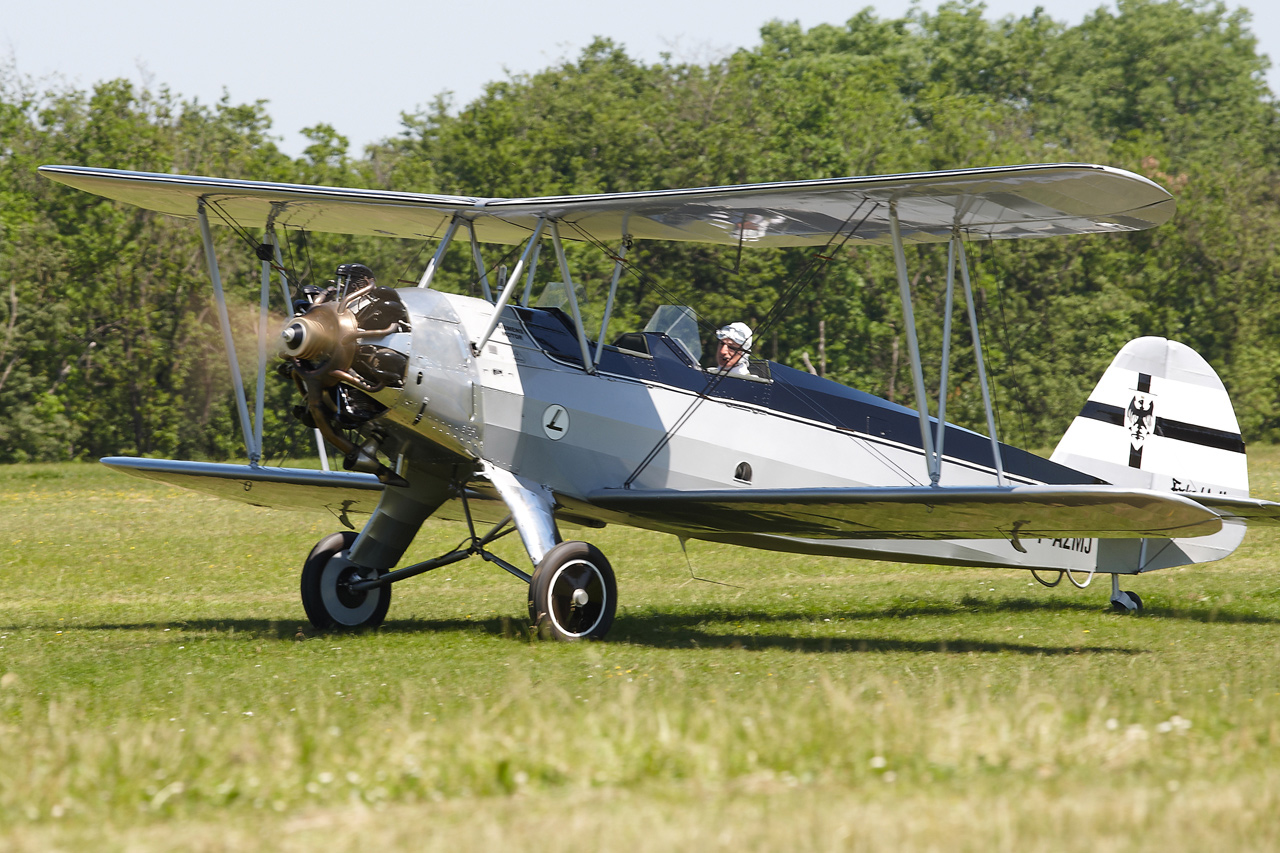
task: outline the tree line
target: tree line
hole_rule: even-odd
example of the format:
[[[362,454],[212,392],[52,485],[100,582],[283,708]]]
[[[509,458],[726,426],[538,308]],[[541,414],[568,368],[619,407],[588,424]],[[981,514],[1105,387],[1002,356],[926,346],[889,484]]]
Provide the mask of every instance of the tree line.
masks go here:
[[[201,104],[170,91],[112,79],[85,90],[37,87],[11,66],[0,74],[0,461],[54,460],[124,453],[229,458],[242,452],[220,338],[216,331],[198,228],[56,185],[35,175],[35,166],[51,163],[465,195],[519,196],[640,190],[1043,162],[1096,162],[1136,171],[1165,186],[1178,200],[1173,223],[1138,234],[970,244],[979,313],[1005,440],[1046,448],[1056,441],[1120,345],[1138,335],[1158,334],[1190,344],[1214,365],[1231,391],[1246,440],[1280,440],[1280,273],[1275,254],[1280,231],[1280,112],[1245,12],[1202,0],[1122,0],[1070,27],[1043,13],[991,20],[981,3],[964,0],[890,19],[864,9],[842,25],[765,24],[758,43],[712,63],[640,62],[607,38],[542,71],[491,82],[476,100],[458,106],[442,95],[404,113],[401,133],[353,155],[347,140],[328,124],[309,128],[301,158],[280,152],[266,102]],[[762,331],[756,351],[794,367],[812,364],[832,379],[912,405],[902,317],[890,251],[880,247],[844,247],[815,271],[811,251],[754,252],[684,244],[640,243],[620,287],[618,328],[640,326],[658,304],[687,301],[712,325],[739,319],[758,327],[792,282],[804,281],[783,317]],[[377,269],[382,283],[417,279],[433,247],[420,242],[292,233],[285,258],[297,282],[323,283],[338,262],[359,260]],[[921,341],[936,389],[946,248],[908,248]],[[251,245],[229,228],[214,229],[247,364],[260,276]],[[966,336],[955,336],[948,419],[984,428],[974,357]],[[266,430],[268,454],[306,453],[306,433],[288,415],[291,386],[273,381]],[[612,262],[591,246],[573,246],[571,264],[597,306],[608,283]],[[447,254],[437,287],[476,293],[468,252],[461,244]],[[506,247],[488,247],[486,263],[503,263]]]

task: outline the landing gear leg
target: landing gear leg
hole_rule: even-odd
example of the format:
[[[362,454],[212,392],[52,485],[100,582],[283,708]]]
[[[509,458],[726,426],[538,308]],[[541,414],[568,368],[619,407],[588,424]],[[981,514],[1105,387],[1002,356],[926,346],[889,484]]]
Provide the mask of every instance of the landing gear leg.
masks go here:
[[[424,520],[450,496],[450,482],[437,471],[408,464],[405,469],[413,480],[413,486],[388,486],[383,492],[377,507],[360,534],[350,531],[335,533],[319,541],[306,560],[301,577],[301,595],[304,609],[311,623],[318,629],[375,627],[385,620],[391,597],[391,582],[399,578],[388,575],[409,546]]]
[[[1123,613],[1135,613],[1143,610],[1143,602],[1136,592],[1120,590],[1119,585],[1119,575],[1112,573],[1112,589],[1110,601],[1113,610]]]
[[[609,562],[596,547],[581,541],[561,542],[548,551],[535,569],[529,589],[529,614],[535,630],[540,636],[565,641],[576,641],[584,638],[602,639],[610,628],[616,612],[617,594],[616,580]]]

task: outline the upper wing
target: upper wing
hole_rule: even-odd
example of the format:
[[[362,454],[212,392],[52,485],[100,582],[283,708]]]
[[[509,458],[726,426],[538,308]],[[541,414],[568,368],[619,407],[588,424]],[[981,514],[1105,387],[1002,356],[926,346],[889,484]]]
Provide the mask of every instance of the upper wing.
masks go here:
[[[622,237],[764,247],[823,245],[835,237],[888,244],[890,204],[897,208],[905,243],[946,241],[957,227],[968,239],[1006,239],[1139,230],[1164,224],[1174,213],[1174,199],[1157,184],[1132,173],[1098,165],[1046,164],[641,192],[526,198],[484,198],[313,186],[64,166],[40,166],[43,175],[82,190],[172,215],[193,217],[201,200],[210,205],[212,223],[225,216],[244,225],[289,227],[314,231],[424,239],[440,237],[455,213],[473,220],[478,240],[518,244],[532,232],[540,216],[559,220],[563,238],[614,242]]]
[[[1130,538],[1210,535],[1222,529],[1221,517],[1214,511],[1181,496],[1144,490],[1101,486],[1024,486],[1016,487],[950,487],[681,491],[598,490],[587,497],[593,505],[689,532],[717,531],[835,539],[959,539],[1083,537],[1088,538]]]

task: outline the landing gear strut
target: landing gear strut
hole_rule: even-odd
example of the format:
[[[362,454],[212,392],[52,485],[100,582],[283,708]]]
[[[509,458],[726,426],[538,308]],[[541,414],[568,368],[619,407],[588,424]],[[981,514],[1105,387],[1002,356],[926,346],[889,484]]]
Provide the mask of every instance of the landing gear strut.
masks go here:
[[[358,566],[350,560],[351,550],[358,537],[354,531],[337,532],[319,541],[307,559],[302,572],[301,589],[304,608],[312,624],[320,630],[377,627],[387,615],[392,583],[476,556],[493,563],[529,584],[528,609],[531,622],[539,637],[558,640],[602,639],[612,625],[617,605],[617,588],[614,573],[607,559],[595,546],[579,541],[561,542],[548,549],[531,576],[487,550],[492,542],[514,531],[510,514],[481,537],[476,532],[464,488],[459,491],[471,535],[459,547],[442,556],[390,572]]]

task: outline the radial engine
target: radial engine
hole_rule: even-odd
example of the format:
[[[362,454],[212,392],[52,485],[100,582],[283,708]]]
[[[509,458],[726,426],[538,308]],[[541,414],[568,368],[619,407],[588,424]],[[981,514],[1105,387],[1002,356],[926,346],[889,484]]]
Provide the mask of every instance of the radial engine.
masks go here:
[[[292,377],[306,402],[294,408],[295,417],[320,432],[324,439],[343,453],[345,469],[373,473],[384,483],[404,486],[404,481],[377,457],[377,448],[385,438],[373,427],[360,445],[352,441],[343,433],[360,429],[387,409],[372,396],[383,389],[403,387],[407,356],[393,349],[372,342],[396,333],[410,331],[409,314],[395,289],[378,286],[370,269],[362,264],[343,264],[337,268],[337,278],[327,290],[308,285],[294,304],[295,314],[280,332],[280,355],[284,360],[281,372]]]

